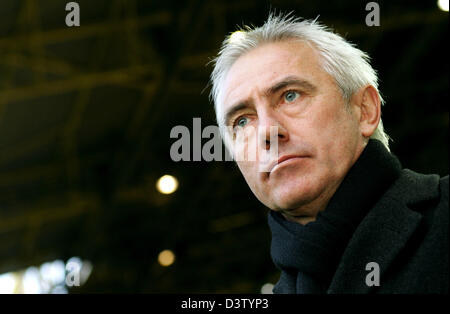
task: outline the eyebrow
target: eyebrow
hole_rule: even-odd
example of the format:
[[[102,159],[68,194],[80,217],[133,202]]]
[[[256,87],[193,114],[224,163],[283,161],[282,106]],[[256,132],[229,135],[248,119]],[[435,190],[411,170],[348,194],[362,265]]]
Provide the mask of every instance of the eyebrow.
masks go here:
[[[304,79],[301,79],[295,76],[288,76],[279,82],[270,87],[264,93],[267,97],[276,93],[280,90],[288,86],[292,85],[296,85],[301,87],[309,92],[313,92],[316,90],[316,86]]]
[[[286,87],[291,85],[295,85],[299,86],[308,92],[312,93],[316,91],[317,87],[305,79],[301,79],[295,76],[287,76],[267,89],[264,93],[265,96],[268,97],[276,93]],[[242,110],[250,107],[248,99],[243,101],[239,101],[229,109],[226,113],[224,117],[224,121],[225,125],[228,125],[229,121],[233,115]]]

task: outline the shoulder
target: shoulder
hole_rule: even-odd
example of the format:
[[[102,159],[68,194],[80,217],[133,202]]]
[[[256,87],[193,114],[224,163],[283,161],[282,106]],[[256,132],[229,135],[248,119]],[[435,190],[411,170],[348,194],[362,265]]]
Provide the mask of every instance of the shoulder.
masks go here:
[[[445,201],[447,204],[448,206],[449,196],[449,177],[448,175],[440,179],[439,186],[440,184],[440,193],[442,197],[443,201]]]
[[[450,210],[449,203],[449,176],[441,177],[436,174],[421,174],[408,169],[403,169],[400,176],[392,185],[385,194],[384,198],[390,201],[405,205],[410,211],[422,215],[429,224],[436,225],[448,225],[448,218]]]
[[[385,196],[402,202],[408,204],[415,204],[443,197],[448,199],[448,176],[442,178],[436,174],[424,174],[418,173],[409,169],[403,169],[399,177],[392,185],[386,193]]]

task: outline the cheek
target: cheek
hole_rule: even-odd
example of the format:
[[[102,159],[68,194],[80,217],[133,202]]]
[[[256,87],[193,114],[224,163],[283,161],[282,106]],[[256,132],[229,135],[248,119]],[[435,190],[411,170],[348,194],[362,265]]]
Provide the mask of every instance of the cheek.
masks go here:
[[[327,158],[327,162],[331,172],[335,173],[339,176],[347,169],[353,158],[356,149],[358,136],[357,132],[358,128],[351,115],[347,113],[340,119],[333,120],[333,125],[329,128],[329,132],[324,134],[327,138],[322,138],[327,145],[324,149],[324,153]]]
[[[354,148],[357,137],[358,126],[353,115],[347,111],[344,104],[335,104],[331,106],[327,106],[324,102],[321,107],[325,109],[316,112],[309,120],[309,124],[307,128],[309,132],[308,136],[311,142],[315,147],[317,151],[319,159],[329,168],[335,167],[339,168],[345,161],[349,156]]]

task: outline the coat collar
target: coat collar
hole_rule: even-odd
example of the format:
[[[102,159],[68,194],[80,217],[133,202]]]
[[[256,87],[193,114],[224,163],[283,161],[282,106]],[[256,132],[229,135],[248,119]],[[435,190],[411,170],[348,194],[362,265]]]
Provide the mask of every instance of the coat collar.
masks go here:
[[[422,214],[411,209],[416,204],[439,197],[438,185],[440,176],[434,175],[420,175],[405,168],[399,178],[372,209],[358,227],[345,250],[327,293],[333,294],[338,293],[367,293],[375,291],[376,287],[370,287],[366,285],[366,276],[370,272],[366,270],[366,265],[371,262],[377,262],[380,267],[380,285],[383,286],[383,276],[386,272],[419,225],[422,219]]]

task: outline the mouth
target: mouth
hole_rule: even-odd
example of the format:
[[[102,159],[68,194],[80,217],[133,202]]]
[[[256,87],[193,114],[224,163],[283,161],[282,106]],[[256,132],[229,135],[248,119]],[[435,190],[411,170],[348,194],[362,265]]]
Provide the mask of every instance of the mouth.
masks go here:
[[[283,155],[274,163],[272,164],[268,173],[270,177],[270,174],[275,171],[279,168],[283,166],[288,164],[288,163],[307,158],[307,156],[297,155]]]

